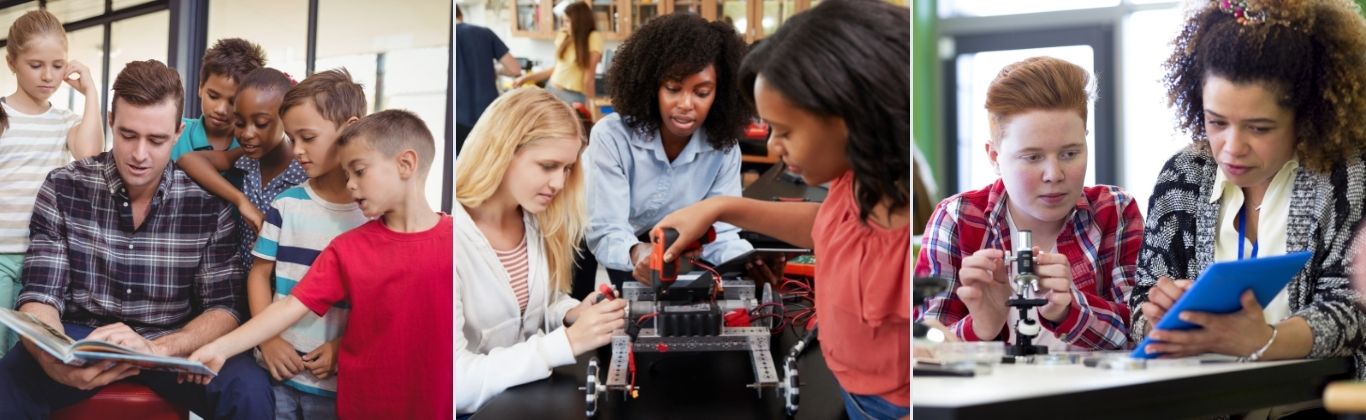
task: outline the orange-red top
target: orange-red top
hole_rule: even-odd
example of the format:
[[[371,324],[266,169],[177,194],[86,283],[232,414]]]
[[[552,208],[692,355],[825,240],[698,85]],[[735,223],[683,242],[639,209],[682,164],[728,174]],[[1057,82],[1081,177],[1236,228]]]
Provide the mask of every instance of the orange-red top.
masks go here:
[[[871,221],[867,224],[861,223],[853,189],[853,173],[847,172],[832,183],[827,199],[821,206],[812,229],[815,254],[817,258],[815,284],[820,344],[826,363],[847,393],[880,396],[895,404],[908,407],[910,403],[910,232],[909,225],[894,229],[884,228]]]

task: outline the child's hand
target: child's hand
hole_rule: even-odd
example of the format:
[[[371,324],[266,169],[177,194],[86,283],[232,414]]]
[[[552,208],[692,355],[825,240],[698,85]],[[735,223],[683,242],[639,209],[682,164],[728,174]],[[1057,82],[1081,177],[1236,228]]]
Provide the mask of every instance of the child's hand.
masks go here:
[[[648,243],[638,243],[632,247],[630,252],[633,263],[633,269],[632,273],[634,278],[641,283],[647,285],[651,284],[650,267],[649,265],[652,245]]]
[[[614,332],[625,327],[625,299],[616,299],[612,300],[605,300],[587,307],[578,317],[575,323],[567,329],[566,334],[570,342],[571,349],[576,356],[609,343]]]
[[[226,357],[213,348],[211,344],[202,347],[190,355],[188,359],[197,362],[204,364],[207,368],[215,372],[220,372],[225,362]],[[200,385],[207,385],[213,378],[206,375],[197,375],[180,373],[177,377],[177,383],[183,383],[188,382]]]
[[[990,340],[996,337],[1004,327],[1009,315],[1007,302],[1013,294],[1013,290],[1009,282],[1004,252],[998,249],[982,249],[963,259],[959,271],[959,280],[961,285],[956,292],[967,308],[973,318],[972,327],[977,336],[984,340]]]
[[[577,321],[580,314],[585,313],[601,295],[597,290],[587,295],[579,304],[567,311],[562,322],[566,326],[571,326]]]
[[[296,374],[305,369],[304,360],[298,355],[293,346],[278,336],[264,341],[258,348],[265,363],[273,378],[278,381],[284,381],[290,379]]]
[[[650,259],[654,246],[650,243],[639,243],[632,247],[631,255],[634,261],[632,276],[641,283],[648,285],[652,284],[651,275]],[[683,254],[683,258],[694,259],[700,257],[701,253],[701,249],[694,249]]]
[[[1041,252],[1038,247],[1034,247],[1037,274],[1040,279],[1039,283],[1041,295],[1049,302],[1039,309],[1039,313],[1046,319],[1055,323],[1063,322],[1073,301],[1072,294],[1072,274],[1069,261],[1065,255],[1058,253]]]
[[[69,61],[62,79],[67,84],[84,96],[88,96],[93,87],[92,79],[88,67],[79,61],[73,60]],[[72,74],[76,75],[73,80]]]
[[[595,304],[605,300],[611,300],[617,298],[617,293],[609,284],[601,284],[598,289],[590,293],[573,308],[566,312],[563,324],[566,326],[572,326],[577,320],[579,315],[590,309]]]
[[[691,205],[667,215],[656,224],[653,228],[674,228],[678,233],[677,240],[670,249],[665,250],[664,261],[671,262],[684,255],[683,249],[701,238],[716,221],[719,217],[719,201],[709,199]]]
[[[326,379],[336,372],[337,360],[337,351],[339,344],[339,340],[334,340],[325,343],[307,354],[303,358],[305,366],[313,375],[319,379]]]
[[[245,201],[238,206],[239,213],[255,233],[259,234],[264,222],[265,215],[251,203]]]
[[[786,262],[786,256],[781,254],[775,256],[755,257],[746,263],[746,269],[747,273],[751,279],[755,280],[757,286],[766,283],[771,284],[775,289],[780,286],[784,278],[784,273]]]

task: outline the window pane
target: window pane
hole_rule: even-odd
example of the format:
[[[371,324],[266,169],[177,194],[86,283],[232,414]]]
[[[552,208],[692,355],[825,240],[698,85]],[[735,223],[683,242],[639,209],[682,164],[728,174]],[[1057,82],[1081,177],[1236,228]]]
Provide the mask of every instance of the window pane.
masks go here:
[[[30,11],[39,9],[37,2],[29,2],[21,6],[13,6],[0,10],[0,38],[8,38],[8,28],[12,26],[15,21],[24,14]]]
[[[1063,46],[1046,48],[994,51],[959,55],[957,59],[957,93],[958,137],[956,146],[958,153],[958,188],[962,191],[983,188],[999,178],[982,146],[990,139],[989,116],[984,107],[987,87],[1004,66],[1033,56],[1052,56],[1077,64],[1094,76],[1094,52],[1090,46]],[[1095,180],[1094,114],[1094,102],[1088,105],[1087,135],[1088,159],[1085,184],[1091,185]]]
[[[374,3],[363,2],[335,3],[324,2],[320,4],[316,70],[324,70],[337,67],[346,67],[355,80],[363,84],[371,111],[387,109],[406,109],[421,117],[436,140],[436,157],[428,175],[427,190],[429,203],[435,208],[440,206],[442,188],[450,183],[441,177],[446,163],[442,160],[445,144],[444,134],[447,115],[447,71],[451,61],[448,53],[451,9],[451,2],[443,0],[416,0],[407,2],[401,7],[375,7]]]
[[[777,27],[781,26],[789,18],[796,12],[796,1],[788,0],[764,0],[764,16],[761,16],[762,30],[762,36],[769,36],[777,31]]]
[[[123,9],[134,6],[150,2],[153,0],[114,0],[112,3],[113,10],[117,11]]]
[[[236,37],[251,41],[261,46],[266,53],[267,66],[283,71],[297,78],[302,78],[306,70],[308,4],[307,0],[214,0],[209,3],[208,30],[208,47],[212,46],[218,39]],[[375,22],[361,21],[348,22],[354,29],[382,21]],[[193,87],[197,87],[198,75],[193,75],[193,79],[186,82]],[[400,8],[396,7],[374,7],[380,10]],[[319,44],[325,39],[319,36]]]
[[[777,31],[778,27],[795,13],[795,1],[791,0],[765,0],[763,3],[763,10],[761,20],[762,27],[761,32],[762,36],[767,36]]]
[[[1164,72],[1161,66],[1172,52],[1170,43],[1175,37],[1182,23],[1182,11],[1175,8],[1168,10],[1147,11],[1133,13],[1124,21],[1122,58],[1125,63],[1123,85],[1123,114],[1124,124],[1120,179],[1120,185],[1139,201],[1139,208],[1145,211],[1158,174],[1165,161],[1190,142],[1189,137],[1179,134],[1176,129],[1175,114],[1166,104],[1166,92],[1161,82]]]
[[[21,16],[25,13],[32,10],[37,10],[38,6],[36,2],[31,2],[23,6],[16,6],[0,10],[0,29],[0,37],[8,37],[8,28]],[[17,90],[17,80],[15,76],[7,67],[2,67],[0,73],[0,90],[0,96],[7,96]],[[60,92],[60,87],[58,92],[53,94],[55,98]],[[6,54],[0,50],[0,56]]]
[[[745,0],[716,0],[718,4],[717,9],[718,16],[717,20],[733,25],[737,33],[744,37],[747,32],[747,24],[748,26],[746,7],[747,5]]]
[[[63,23],[70,23],[103,14],[105,10],[105,2],[102,0],[50,0],[46,2],[47,10],[56,16]],[[9,30],[6,26],[5,31]]]
[[[1008,0],[944,0],[939,3],[940,17],[969,16],[989,16],[1031,13],[1116,6],[1120,0],[1036,0],[1030,1]]]

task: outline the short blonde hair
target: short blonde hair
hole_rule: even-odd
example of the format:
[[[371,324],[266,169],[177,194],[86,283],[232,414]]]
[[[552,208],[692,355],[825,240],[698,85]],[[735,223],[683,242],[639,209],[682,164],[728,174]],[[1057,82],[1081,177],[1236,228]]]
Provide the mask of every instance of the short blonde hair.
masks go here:
[[[387,157],[396,157],[405,150],[414,150],[418,158],[418,178],[424,181],[433,161],[435,153],[434,139],[429,129],[419,116],[409,111],[398,109],[391,109],[378,112],[362,118],[354,124],[347,126],[338,136],[337,145],[344,146],[355,141],[360,141]]]

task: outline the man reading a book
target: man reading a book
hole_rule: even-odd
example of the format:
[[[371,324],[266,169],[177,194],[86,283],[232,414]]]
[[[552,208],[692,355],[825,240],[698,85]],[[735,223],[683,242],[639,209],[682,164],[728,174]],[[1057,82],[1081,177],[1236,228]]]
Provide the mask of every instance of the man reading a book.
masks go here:
[[[183,357],[239,325],[243,274],[236,256],[235,216],[229,206],[201,189],[170,161],[171,150],[182,129],[183,91],[178,74],[158,61],[129,62],[113,82],[113,102],[109,111],[113,150],[51,171],[40,190],[31,223],[31,241],[22,272],[24,285],[16,306],[75,339],[96,339],[155,355]],[[46,418],[53,410],[85,400],[107,384],[125,379],[143,384],[174,403],[207,418],[270,418],[275,411],[267,374],[245,354],[229,359],[212,385],[179,384],[174,373],[147,371],[122,363],[98,362],[82,367],[65,365],[26,339],[0,359],[0,418]]]

